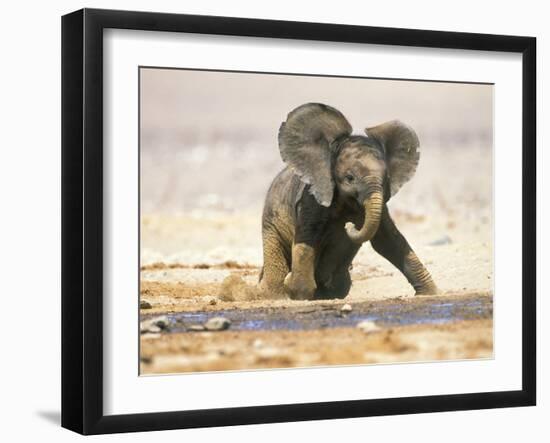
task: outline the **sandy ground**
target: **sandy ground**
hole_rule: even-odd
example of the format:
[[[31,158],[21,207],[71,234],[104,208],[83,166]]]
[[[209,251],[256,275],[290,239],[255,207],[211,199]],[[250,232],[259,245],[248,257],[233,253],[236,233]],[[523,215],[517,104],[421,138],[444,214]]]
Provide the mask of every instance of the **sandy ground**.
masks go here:
[[[329,330],[283,331],[232,331],[171,334],[161,336],[152,334],[143,336],[141,347],[141,373],[145,374],[273,368],[406,362],[430,361],[437,360],[491,358],[493,346],[491,320],[471,320],[441,325],[417,325],[387,328],[367,334],[357,328],[334,328]]]
[[[183,313],[219,311],[226,315],[247,310],[308,308],[314,310],[337,309],[347,302],[353,309],[368,302],[373,310],[389,300],[402,305],[420,300],[400,272],[372,250],[370,244],[364,245],[353,263],[351,292],[345,300],[313,301],[269,300],[260,298],[254,288],[262,262],[260,220],[261,207],[229,212],[210,204],[182,214],[143,214],[141,226],[142,246],[140,296],[151,308],[141,310],[143,316]],[[232,330],[213,332],[187,332],[142,334],[141,351],[141,374],[341,364],[357,364],[450,359],[486,358],[492,357],[492,315],[485,313],[477,318],[447,318],[443,324],[427,324],[420,318],[420,324],[380,325],[380,330],[366,334],[351,326],[324,328],[320,324],[317,330]],[[447,177],[445,190],[432,187],[442,173],[434,166],[424,168],[424,176],[416,178],[390,203],[390,210],[397,224],[432,274],[442,293],[438,298],[453,303],[461,299],[492,300],[493,269],[492,218],[489,177],[477,176],[473,183],[465,183],[462,178]],[[469,159],[458,150],[449,150],[446,155],[452,157],[456,169],[467,168],[474,158],[490,169],[491,158],[470,152]]]

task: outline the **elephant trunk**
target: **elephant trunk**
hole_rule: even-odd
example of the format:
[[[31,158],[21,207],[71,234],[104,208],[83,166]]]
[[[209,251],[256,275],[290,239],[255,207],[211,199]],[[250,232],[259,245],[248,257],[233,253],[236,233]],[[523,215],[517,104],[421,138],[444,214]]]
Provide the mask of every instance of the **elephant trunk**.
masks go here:
[[[365,219],[363,225],[359,230],[350,222],[346,223],[345,229],[349,237],[354,243],[361,244],[371,240],[378,230],[384,203],[383,193],[381,188],[370,192],[368,197],[364,199],[363,204]]]

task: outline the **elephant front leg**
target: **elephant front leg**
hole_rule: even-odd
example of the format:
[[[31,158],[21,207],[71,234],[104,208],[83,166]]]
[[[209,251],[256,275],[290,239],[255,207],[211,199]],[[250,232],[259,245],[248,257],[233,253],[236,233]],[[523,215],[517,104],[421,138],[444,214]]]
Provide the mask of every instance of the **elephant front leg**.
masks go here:
[[[429,272],[425,267],[420,260],[412,250],[405,255],[403,262],[403,273],[414,288],[416,295],[434,295],[439,293],[439,290],[433,280]]]
[[[321,242],[329,216],[329,209],[318,204],[308,188],[306,186],[296,207],[296,218],[294,235],[291,254],[291,271],[286,277],[284,283],[285,288],[288,294],[292,299],[303,300],[310,300],[314,298],[317,287],[315,279],[315,268]]]
[[[401,271],[415,290],[416,295],[427,295],[438,294],[439,291],[430,274],[414,252],[404,237],[399,231],[392,220],[386,206],[382,215],[382,219],[378,230],[375,236],[371,241],[373,248]]]
[[[315,249],[311,246],[305,243],[294,243],[292,247],[292,260],[291,271],[286,277],[284,281],[285,290],[292,299],[299,300],[313,300],[316,289],[315,276]]]

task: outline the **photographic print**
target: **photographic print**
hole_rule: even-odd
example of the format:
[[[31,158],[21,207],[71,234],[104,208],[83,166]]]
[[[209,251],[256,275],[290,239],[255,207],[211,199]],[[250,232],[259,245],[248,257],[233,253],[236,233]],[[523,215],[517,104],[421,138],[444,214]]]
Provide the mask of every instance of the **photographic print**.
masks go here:
[[[97,434],[528,406],[536,403],[536,39],[532,37],[146,12],[82,9],[62,17],[62,427],[84,434]]]
[[[493,84],[199,70],[156,67],[139,67],[140,216],[140,375],[460,360],[493,358]]]

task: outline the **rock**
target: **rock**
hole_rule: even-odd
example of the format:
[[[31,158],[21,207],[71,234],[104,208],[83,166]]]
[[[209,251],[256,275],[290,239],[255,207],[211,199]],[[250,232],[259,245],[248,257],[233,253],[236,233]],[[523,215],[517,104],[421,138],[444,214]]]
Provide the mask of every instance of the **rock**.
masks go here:
[[[375,322],[366,320],[358,323],[356,327],[366,333],[369,333],[378,331],[381,329]]]
[[[152,307],[151,303],[146,300],[142,299],[141,301],[140,299],[140,309],[151,309]]]
[[[163,330],[168,330],[169,328],[168,319],[164,316],[160,316],[158,317],[154,317],[150,319],[145,320],[140,323],[140,333],[157,333]]]
[[[264,344],[262,340],[260,339],[255,339],[252,344],[253,347],[257,349],[263,347]]]
[[[452,239],[447,235],[445,235],[429,243],[429,246],[440,246],[450,244],[452,243]]]
[[[161,331],[161,328],[153,324],[148,321],[141,322],[139,331],[143,334],[144,333],[157,333]]]
[[[345,305],[341,306],[340,311],[341,313],[346,314],[351,312],[353,308],[352,307],[350,304],[343,304]]]
[[[169,323],[167,317],[163,316],[159,316],[151,319],[155,325],[164,330],[164,329],[168,329]]]
[[[217,297],[211,296],[205,296],[202,300],[210,305],[216,305],[218,301]]]
[[[213,317],[208,320],[204,325],[205,328],[210,331],[220,331],[225,330],[229,328],[231,324],[230,320],[224,317]]]
[[[188,330],[196,332],[198,332],[206,330],[205,326],[198,324],[193,324],[195,325],[190,325],[188,328]]]

